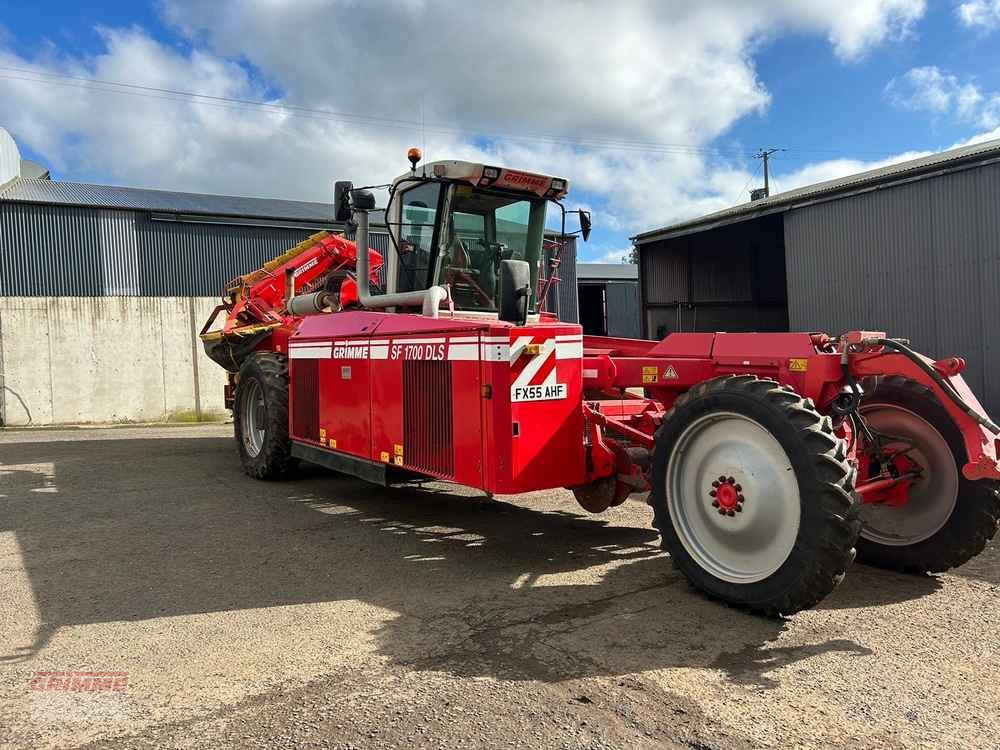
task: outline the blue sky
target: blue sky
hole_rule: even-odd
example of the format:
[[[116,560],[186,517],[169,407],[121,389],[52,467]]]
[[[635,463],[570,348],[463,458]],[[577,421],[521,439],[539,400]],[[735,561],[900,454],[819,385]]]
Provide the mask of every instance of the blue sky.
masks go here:
[[[641,2],[582,15],[560,0],[546,5],[538,24],[522,25],[516,12],[497,16],[488,8],[457,4],[306,2],[280,10],[261,0],[206,3],[183,0],[127,4],[102,0],[88,3],[49,2],[43,14],[23,3],[0,4],[0,125],[12,131],[24,154],[50,166],[57,178],[189,190],[324,200],[334,179],[383,180],[405,170],[405,144],[427,145],[430,157],[477,158],[563,175],[575,185],[571,201],[594,211],[595,231],[581,255],[587,260],[615,260],[629,247],[629,235],[746,200],[745,186],[761,183],[752,154],[760,146],[782,147],[771,168],[777,190],[860,170],[890,160],[1000,133],[1000,0],[866,0],[845,4],[826,0],[688,4]],[[96,91],[82,77],[359,115],[361,119],[329,119],[187,99]],[[559,48],[535,27],[563,29]],[[421,44],[428,27],[439,30],[436,45]]]

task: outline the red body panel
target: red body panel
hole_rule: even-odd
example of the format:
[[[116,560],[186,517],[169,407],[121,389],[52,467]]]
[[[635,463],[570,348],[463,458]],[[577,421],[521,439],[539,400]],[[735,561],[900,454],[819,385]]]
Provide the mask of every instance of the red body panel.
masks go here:
[[[515,493],[544,488],[582,484],[587,480],[584,417],[582,409],[582,335],[577,325],[544,323],[521,328],[494,321],[427,318],[417,315],[356,311],[305,317],[289,340],[291,392],[290,429],[292,439],[497,493]],[[315,408],[319,419],[297,418],[307,408]]]

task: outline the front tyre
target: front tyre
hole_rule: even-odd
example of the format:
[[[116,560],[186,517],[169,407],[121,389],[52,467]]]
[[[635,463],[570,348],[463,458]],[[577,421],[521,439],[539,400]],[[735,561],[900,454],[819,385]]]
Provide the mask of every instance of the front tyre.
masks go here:
[[[844,443],[834,435],[829,419],[819,414],[811,402],[775,382],[748,375],[720,377],[700,384],[678,398],[656,435],[651,503],[664,548],[691,583],[712,597],[766,616],[789,615],[818,603],[840,582],[853,558],[859,527],[856,499],[852,490],[854,473],[846,460]]]
[[[288,433],[288,412],[289,394],[287,358],[276,353],[255,353],[241,365],[234,401],[234,430],[242,464],[246,474],[255,479],[269,480],[283,478],[292,466],[291,445]]]

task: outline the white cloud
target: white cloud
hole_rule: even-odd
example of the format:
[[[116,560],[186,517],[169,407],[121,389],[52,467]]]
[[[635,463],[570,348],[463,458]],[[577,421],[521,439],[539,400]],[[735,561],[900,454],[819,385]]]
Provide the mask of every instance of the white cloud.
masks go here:
[[[928,112],[935,115],[951,115],[962,121],[974,123],[980,127],[993,128],[1000,124],[1000,92],[984,92],[973,82],[960,80],[957,76],[941,71],[937,66],[925,66],[911,69],[901,76],[890,80],[885,89],[886,96],[894,105],[906,110]]]
[[[956,11],[962,24],[968,27],[977,27],[987,30],[993,30],[1000,27],[1000,0],[972,0],[962,3],[957,7]]]
[[[585,247],[580,253],[580,262],[603,263],[616,264],[628,262],[632,250],[631,246],[621,249],[599,250],[595,253],[586,252]]]
[[[118,183],[175,189],[328,200],[333,179],[380,183],[404,171],[406,146],[424,144],[428,158],[486,159],[565,176],[593,198],[595,226],[630,232],[723,208],[746,198],[740,193],[751,175],[743,165],[705,150],[742,118],[765,111],[771,97],[755,72],[753,54],[761,40],[792,30],[826,37],[838,57],[853,61],[881,43],[907,35],[924,12],[924,0],[802,0],[609,3],[584,7],[568,0],[471,4],[450,0],[408,0],[389,5],[348,1],[284,3],[260,0],[209,3],[164,0],[164,17],[187,37],[179,46],[154,40],[139,28],[101,30],[104,49],[95,55],[69,56],[49,46],[30,58],[13,53],[0,37],[0,65],[36,71],[34,75],[5,73],[0,78],[0,122],[63,175],[96,174]],[[265,99],[332,112],[364,114],[366,118],[307,116],[157,95],[127,96],[73,85],[11,79],[41,74],[71,75],[244,99]]]

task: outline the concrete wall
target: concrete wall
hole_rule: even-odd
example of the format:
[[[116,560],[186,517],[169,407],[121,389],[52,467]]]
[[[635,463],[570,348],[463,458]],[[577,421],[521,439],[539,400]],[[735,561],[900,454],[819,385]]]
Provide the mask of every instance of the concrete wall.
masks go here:
[[[26,425],[30,420],[32,424],[145,421],[224,415],[223,397],[224,371],[205,356],[197,333],[217,302],[215,298],[147,297],[0,297],[0,425]]]

